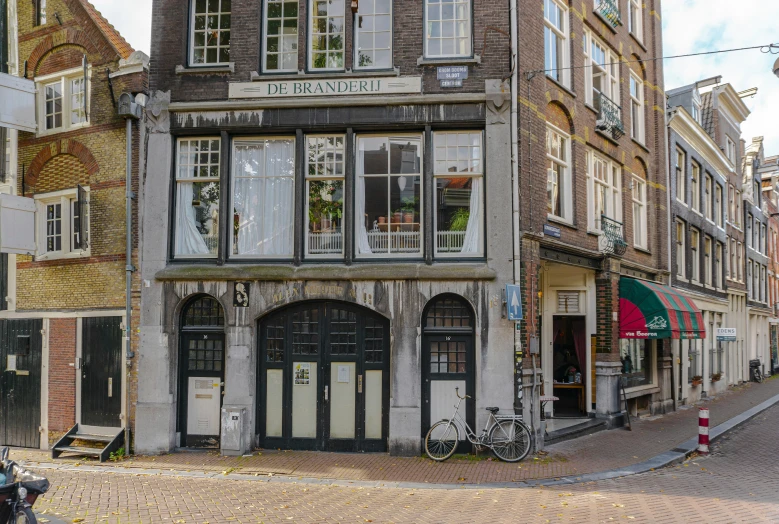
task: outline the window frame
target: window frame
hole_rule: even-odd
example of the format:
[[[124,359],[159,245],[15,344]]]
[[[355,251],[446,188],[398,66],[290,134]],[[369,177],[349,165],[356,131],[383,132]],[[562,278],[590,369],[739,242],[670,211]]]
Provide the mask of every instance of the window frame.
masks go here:
[[[314,11],[313,4],[318,0],[308,0],[307,4],[306,39],[306,70],[313,73],[342,72],[346,70],[347,64],[346,48],[347,28],[347,1],[343,1],[344,13],[332,15],[329,10],[324,18],[327,19],[340,17],[344,20],[341,34],[343,43],[341,51],[342,57],[342,63],[341,67],[314,67],[314,51],[313,47],[314,37]],[[318,51],[317,54],[324,54],[326,59],[335,53],[328,48],[323,51]],[[330,33],[329,31],[324,35],[331,35],[339,33]]]
[[[716,215],[715,220],[716,225],[723,230],[725,222],[724,218],[725,212],[723,199],[723,195],[724,189],[722,184],[715,183],[715,195],[714,197],[715,201],[714,210]]]
[[[695,211],[701,214],[701,166],[696,161],[692,160],[691,163],[691,170],[690,181],[691,191],[690,208]]]
[[[36,249],[34,257],[35,261],[81,258],[87,258],[91,256],[91,211],[88,204],[84,230],[86,234],[86,247],[82,249],[74,247],[74,236],[77,232],[74,228],[74,204],[78,203],[78,187],[40,194],[34,196],[36,207],[35,233],[36,237]],[[60,218],[61,228],[59,233],[61,245],[61,250],[50,251],[46,250],[47,234],[47,205],[60,205]],[[90,186],[81,186],[88,198],[87,203],[91,198]]]
[[[737,250],[736,254],[737,258],[738,280],[739,282],[743,283],[745,282],[744,278],[744,274],[743,257],[744,256],[743,249],[743,242],[737,242]]]
[[[686,206],[688,205],[687,200],[687,189],[686,166],[686,152],[677,146],[676,151],[676,163],[675,167],[676,173],[676,200]]]
[[[677,246],[676,257],[676,274],[678,278],[687,280],[686,257],[686,234],[687,230],[686,225],[681,219],[676,219],[676,242]]]
[[[598,91],[612,101],[616,106],[620,108],[620,83],[621,79],[619,57],[605,42],[593,34],[589,29],[585,29],[583,35],[583,48],[585,76],[585,103],[597,111],[599,110],[599,101],[595,102],[594,89],[594,80],[596,67],[605,75],[605,82],[610,92]],[[604,65],[597,63],[593,57],[593,45],[600,47],[604,53]]]
[[[715,241],[714,264],[714,279],[713,286],[717,289],[722,289],[724,282],[722,273],[722,269],[723,257],[725,252],[725,248],[723,243],[719,241]]]
[[[586,171],[588,187],[588,233],[603,234],[600,224],[600,215],[596,218],[594,214],[596,210],[596,186],[602,186],[606,188],[609,194],[606,203],[610,202],[613,209],[609,209],[609,205],[605,205],[601,214],[621,223],[623,219],[622,208],[622,166],[611,159],[598,153],[593,149],[587,147],[587,167]],[[608,175],[607,183],[596,181],[595,166],[596,161],[602,162]]]
[[[228,12],[222,12],[221,9],[223,0],[219,0],[219,10],[216,15],[219,19],[219,25],[217,41],[221,40],[221,19],[224,14],[230,16],[230,36],[229,43],[224,47],[218,42],[216,46],[218,59],[215,63],[206,61],[207,51],[210,48],[205,41],[203,46],[204,54],[204,60],[201,64],[195,61],[195,48],[200,46],[195,46],[195,33],[199,31],[195,28],[196,8],[196,4],[198,0],[191,0],[189,4],[188,58],[188,65],[190,68],[219,67],[228,67],[232,62],[231,50],[232,28],[232,10]],[[227,47],[229,60],[226,62],[219,61],[220,49]],[[206,18],[212,14],[207,11],[205,11]]]
[[[388,67],[376,66],[372,67],[359,65],[359,37],[360,35],[358,19],[360,15],[359,10],[354,13],[353,24],[353,39],[352,66],[354,70],[367,71],[388,71],[394,69],[394,23],[395,17],[394,2],[389,0],[390,12],[389,11],[390,25],[390,45],[389,49],[390,63]],[[371,49],[376,52],[376,47]]]
[[[305,135],[305,165],[303,166],[305,186],[304,191],[303,231],[304,237],[304,258],[310,260],[324,260],[343,259],[346,248],[346,231],[350,225],[347,219],[345,206],[346,202],[347,160],[347,136],[343,133],[317,133]],[[341,251],[337,253],[310,253],[310,211],[310,185],[312,181],[342,181],[342,189],[344,196],[342,203],[341,232]],[[309,171],[311,155],[309,147],[311,139],[318,139],[321,138],[341,138],[343,146],[341,151],[342,157],[342,175],[325,176],[319,175],[315,176],[309,175]],[[333,151],[338,152],[337,148]]]
[[[633,177],[633,187],[631,191],[631,196],[633,204],[633,235],[634,247],[644,249],[648,249],[648,230],[647,232],[648,222],[647,209],[648,203],[647,186],[646,181],[634,174]],[[639,198],[636,198],[636,188],[639,187]],[[640,208],[638,213],[636,213],[636,207]],[[639,225],[639,231],[636,227],[637,222]],[[637,233],[640,233],[640,237],[637,239]],[[638,220],[635,218],[638,214]]]
[[[467,53],[461,54],[456,53],[449,55],[442,53],[438,55],[431,55],[429,49],[430,38],[429,35],[429,22],[428,17],[430,0],[425,0],[423,6],[424,11],[423,18],[423,55],[425,59],[436,60],[459,59],[469,59],[474,57],[474,5],[473,0],[456,0],[458,1],[467,2],[468,6],[467,10],[468,16],[468,31],[467,40],[469,49]],[[439,20],[443,23],[443,17]],[[451,38],[458,38],[456,35]]]
[[[47,0],[34,0],[33,5],[35,13],[34,14],[34,19],[33,23],[34,27],[44,26],[48,23],[47,10]]]
[[[74,68],[51,74],[34,78],[36,89],[36,108],[39,122],[37,136],[45,136],[90,127],[91,123],[90,113],[91,105],[90,95],[91,91],[92,67],[90,63],[87,69],[86,87],[81,91],[85,105],[83,109],[84,115],[84,121],[75,124],[71,122],[73,111],[73,101],[72,84],[74,80],[84,80],[84,71],[83,67]],[[46,87],[59,83],[61,91],[61,104],[62,126],[49,128],[46,124],[47,115],[46,108]]]
[[[726,135],[726,156],[732,165],[735,165],[737,160],[736,145],[734,141],[730,137]]]
[[[643,17],[642,0],[627,0],[627,6],[628,14],[627,18],[628,24],[628,30],[639,42],[643,42]],[[634,23],[633,16],[635,13],[635,21]]]
[[[563,189],[560,193],[562,216],[551,213],[547,210],[547,217],[552,220],[559,221],[569,224],[573,224],[573,204],[572,200],[573,190],[572,164],[571,157],[572,152],[571,137],[561,129],[547,122],[546,131],[546,145],[547,183],[548,184],[548,176],[551,162],[561,165],[564,170],[563,176],[564,180]],[[553,156],[549,151],[549,134],[550,132],[565,140],[565,156],[567,160],[562,160]],[[558,180],[558,186],[562,185]]]
[[[631,138],[644,145],[646,139],[645,110],[644,84],[642,79],[632,69],[630,72],[630,81],[631,117]],[[635,84],[637,97],[633,93],[633,84]],[[634,118],[638,114],[638,119]]]
[[[713,205],[714,193],[714,179],[711,174],[705,173],[704,178],[704,194],[705,196],[704,215],[708,221],[714,222],[714,209]]]
[[[713,259],[714,251],[713,253],[714,246],[712,237],[708,235],[704,235],[703,251],[704,259],[704,271],[703,275],[704,279],[703,282],[705,286],[713,287],[713,282],[712,276],[713,274]]]
[[[546,54],[547,50],[547,29],[553,33],[557,38],[557,43],[559,47],[560,57],[561,62],[556,70],[546,69],[545,74],[557,82],[568,88],[571,88],[571,78],[570,63],[571,65],[569,11],[568,5],[558,0],[544,0],[544,59],[545,67],[547,66],[548,58]],[[546,8],[550,3],[560,10],[561,29],[549,21]],[[550,72],[559,73],[560,78],[555,78]]]
[[[268,7],[270,0],[262,0],[262,27],[261,36],[262,40],[261,45],[261,72],[269,74],[297,73],[299,69],[298,65],[300,57],[299,41],[300,33],[300,14],[299,9],[296,17],[295,56],[295,64],[294,68],[288,69],[268,69],[267,61],[268,55],[268,49],[267,41],[270,35],[268,28],[269,17],[268,16]],[[281,22],[282,30],[284,27],[284,20],[287,18],[283,16],[284,5],[288,0],[281,0],[282,15]],[[279,51],[276,55],[280,57],[285,53]],[[282,35],[273,35],[281,40]],[[290,2],[294,4],[300,2]]]
[[[701,247],[700,242],[701,233],[696,227],[690,227],[690,249],[691,269],[690,280],[697,284],[701,284],[700,275],[700,251]]]

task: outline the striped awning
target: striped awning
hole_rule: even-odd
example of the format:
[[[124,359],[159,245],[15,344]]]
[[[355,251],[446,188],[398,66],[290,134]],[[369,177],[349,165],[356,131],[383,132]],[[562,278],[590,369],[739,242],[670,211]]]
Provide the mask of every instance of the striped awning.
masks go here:
[[[651,282],[622,277],[620,281],[620,338],[629,339],[702,339],[706,337],[705,327],[700,309],[689,299],[669,287]]]

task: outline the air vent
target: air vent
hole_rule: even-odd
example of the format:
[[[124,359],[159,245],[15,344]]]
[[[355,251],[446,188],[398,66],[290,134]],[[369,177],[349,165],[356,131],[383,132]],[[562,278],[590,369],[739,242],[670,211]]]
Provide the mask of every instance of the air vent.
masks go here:
[[[580,291],[557,291],[557,309],[559,313],[580,313]]]

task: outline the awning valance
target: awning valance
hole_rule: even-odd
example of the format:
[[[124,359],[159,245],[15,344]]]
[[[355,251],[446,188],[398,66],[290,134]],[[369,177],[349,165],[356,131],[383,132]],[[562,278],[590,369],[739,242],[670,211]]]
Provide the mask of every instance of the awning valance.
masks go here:
[[[669,287],[650,282],[622,277],[620,281],[620,338],[631,339],[702,339],[706,336],[702,313],[692,301]]]

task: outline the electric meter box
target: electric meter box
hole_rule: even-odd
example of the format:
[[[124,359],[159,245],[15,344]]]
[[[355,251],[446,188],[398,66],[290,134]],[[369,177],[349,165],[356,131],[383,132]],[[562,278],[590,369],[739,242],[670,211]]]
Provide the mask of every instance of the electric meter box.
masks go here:
[[[221,451],[225,455],[239,455],[244,452],[243,439],[243,428],[246,412],[246,408],[222,408],[221,412],[222,426]]]
[[[6,194],[0,194],[0,253],[34,255],[36,250],[35,233],[35,216],[36,208],[35,201],[31,198],[17,196]]]

